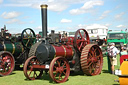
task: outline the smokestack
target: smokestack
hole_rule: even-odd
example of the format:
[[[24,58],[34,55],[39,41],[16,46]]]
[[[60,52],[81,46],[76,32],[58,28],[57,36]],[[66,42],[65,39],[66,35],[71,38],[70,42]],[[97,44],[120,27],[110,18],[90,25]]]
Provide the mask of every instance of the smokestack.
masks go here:
[[[46,38],[47,36],[47,9],[48,5],[44,4],[42,6],[41,4],[41,9],[42,21],[42,34],[43,38]]]

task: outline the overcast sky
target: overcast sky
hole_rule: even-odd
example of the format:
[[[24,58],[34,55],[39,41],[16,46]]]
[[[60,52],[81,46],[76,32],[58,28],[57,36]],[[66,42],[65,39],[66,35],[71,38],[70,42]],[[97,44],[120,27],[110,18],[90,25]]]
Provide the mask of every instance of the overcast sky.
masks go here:
[[[117,30],[124,29],[128,28],[128,0],[0,0],[0,28],[2,28],[5,24],[10,33],[21,33],[23,29],[28,28],[32,28],[37,34],[40,30],[41,32],[41,25],[42,27],[41,20],[41,14],[40,5],[43,4],[48,4],[48,28],[49,32],[52,28],[53,29],[57,31],[75,31],[80,28],[85,28],[92,25],[92,26],[99,25],[97,26],[103,25],[107,26],[109,29],[113,30]]]

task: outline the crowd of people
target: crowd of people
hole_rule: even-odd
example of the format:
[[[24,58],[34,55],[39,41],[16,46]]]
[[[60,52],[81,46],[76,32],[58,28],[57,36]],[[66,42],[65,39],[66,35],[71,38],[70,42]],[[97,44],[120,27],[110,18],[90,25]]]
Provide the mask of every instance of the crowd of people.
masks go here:
[[[128,53],[127,52],[127,48],[125,46],[121,46],[121,49],[119,51],[116,46],[115,48],[115,43],[109,43],[107,49],[108,55],[111,65],[111,73],[114,74],[114,69],[116,64],[117,66],[117,56],[119,53],[120,57],[123,55],[127,55]]]

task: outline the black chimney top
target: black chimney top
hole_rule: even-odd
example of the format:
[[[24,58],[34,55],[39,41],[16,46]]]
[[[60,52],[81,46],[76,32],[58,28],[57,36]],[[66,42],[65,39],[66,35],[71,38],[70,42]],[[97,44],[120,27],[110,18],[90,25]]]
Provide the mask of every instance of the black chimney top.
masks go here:
[[[42,6],[41,4],[41,9],[42,21],[42,37],[45,38],[47,37],[47,9],[48,5],[44,4]]]

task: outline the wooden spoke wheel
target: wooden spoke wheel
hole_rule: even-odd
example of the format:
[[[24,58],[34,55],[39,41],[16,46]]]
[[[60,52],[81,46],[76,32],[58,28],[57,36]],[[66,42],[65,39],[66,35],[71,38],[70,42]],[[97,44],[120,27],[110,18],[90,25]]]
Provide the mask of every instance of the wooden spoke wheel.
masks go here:
[[[98,45],[90,44],[89,44],[85,46],[82,51],[81,55],[80,64],[81,62],[81,67],[83,71],[86,75],[96,75],[100,74],[102,69],[103,63],[103,57],[102,52]]]
[[[73,45],[80,53],[84,47],[88,44],[90,43],[89,36],[86,30],[84,29],[80,29],[76,31],[74,39],[74,43]]]
[[[37,59],[36,56],[31,56],[33,57],[28,58],[25,63],[24,65],[23,72],[24,70],[24,75],[25,75],[27,79],[33,80],[41,78],[42,74],[43,74],[43,70],[41,69],[35,69],[34,70],[33,65],[40,64]]]
[[[50,66],[49,70],[50,76],[53,80],[54,82],[59,83],[63,83],[63,82],[67,81],[68,78],[70,73],[70,67],[66,58],[62,57],[57,57],[55,58],[54,58],[50,64]]]
[[[36,36],[33,30],[29,28],[27,28],[23,30],[21,36],[21,41],[24,47],[29,48],[30,49],[32,45],[36,42]]]
[[[15,60],[13,56],[10,52],[5,51],[1,51],[3,52],[0,52],[0,76],[5,76],[11,74],[14,69],[15,65]]]

